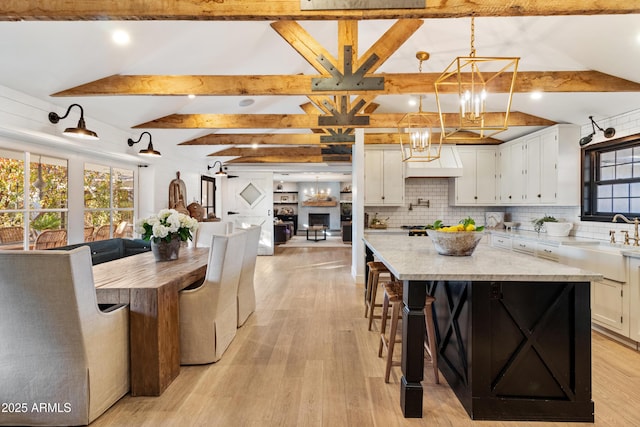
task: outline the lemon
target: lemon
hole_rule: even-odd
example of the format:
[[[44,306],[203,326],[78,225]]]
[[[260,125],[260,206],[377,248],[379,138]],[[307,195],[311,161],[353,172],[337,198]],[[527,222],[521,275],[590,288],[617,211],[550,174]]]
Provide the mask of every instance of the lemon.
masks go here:
[[[466,231],[475,231],[475,225],[473,224],[468,224],[465,228]]]

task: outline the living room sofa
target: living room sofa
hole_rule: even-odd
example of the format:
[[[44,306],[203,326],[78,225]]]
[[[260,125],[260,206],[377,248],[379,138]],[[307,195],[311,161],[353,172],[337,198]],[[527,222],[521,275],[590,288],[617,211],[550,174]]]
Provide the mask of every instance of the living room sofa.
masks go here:
[[[56,250],[69,250],[84,246],[88,246],[91,252],[92,264],[95,265],[121,258],[146,252],[151,250],[150,242],[140,239],[113,238],[110,239],[88,242],[53,248]]]

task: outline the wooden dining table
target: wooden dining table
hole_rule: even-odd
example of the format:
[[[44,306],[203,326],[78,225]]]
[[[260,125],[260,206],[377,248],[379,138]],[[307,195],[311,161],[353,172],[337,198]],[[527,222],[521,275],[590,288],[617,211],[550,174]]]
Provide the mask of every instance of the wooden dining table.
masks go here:
[[[180,373],[179,291],[205,278],[210,248],[181,248],[179,258],[173,261],[157,262],[151,252],[139,254],[96,265],[92,268],[98,304],[129,304],[130,350],[131,396],[159,396]]]

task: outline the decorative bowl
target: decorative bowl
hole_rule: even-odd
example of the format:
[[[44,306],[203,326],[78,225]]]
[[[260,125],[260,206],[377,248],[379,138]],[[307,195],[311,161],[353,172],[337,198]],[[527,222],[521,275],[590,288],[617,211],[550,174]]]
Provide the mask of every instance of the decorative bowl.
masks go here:
[[[573,224],[569,222],[545,222],[544,227],[548,236],[559,237],[563,237],[568,236],[572,228]]]
[[[428,234],[432,241],[437,252],[442,255],[453,256],[471,256],[484,234],[483,232],[469,231],[449,232],[445,232],[434,230],[429,230]]]

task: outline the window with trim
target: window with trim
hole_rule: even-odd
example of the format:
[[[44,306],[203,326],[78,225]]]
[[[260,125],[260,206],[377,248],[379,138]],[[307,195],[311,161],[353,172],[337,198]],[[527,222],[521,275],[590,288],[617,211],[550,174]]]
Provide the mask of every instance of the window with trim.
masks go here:
[[[67,229],[68,215],[68,187],[67,160],[36,153],[6,150],[0,148],[0,247],[6,249],[18,249],[31,248],[40,234],[46,230]]]
[[[113,237],[133,237],[134,206],[134,174],[133,170],[117,168],[104,165],[86,163],[84,172],[85,240],[101,240]]]
[[[583,191],[581,217],[582,221],[602,221],[610,222],[615,214],[620,213],[629,218],[640,217],[640,134],[582,148],[582,175]]]

